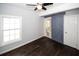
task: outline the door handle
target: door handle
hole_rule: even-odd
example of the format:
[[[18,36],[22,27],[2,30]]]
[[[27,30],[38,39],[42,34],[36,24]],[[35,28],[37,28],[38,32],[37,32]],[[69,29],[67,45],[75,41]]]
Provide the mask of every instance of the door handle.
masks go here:
[[[64,33],[67,34],[67,32]]]

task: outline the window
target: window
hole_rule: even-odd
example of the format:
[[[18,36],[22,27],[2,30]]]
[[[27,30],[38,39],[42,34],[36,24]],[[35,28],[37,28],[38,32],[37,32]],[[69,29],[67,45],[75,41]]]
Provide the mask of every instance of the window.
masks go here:
[[[2,24],[3,26],[2,27],[3,31],[2,29],[3,35],[3,44],[13,42],[21,39],[21,19],[23,18],[19,17],[16,16],[17,17],[13,16],[5,16],[7,17],[2,17]]]

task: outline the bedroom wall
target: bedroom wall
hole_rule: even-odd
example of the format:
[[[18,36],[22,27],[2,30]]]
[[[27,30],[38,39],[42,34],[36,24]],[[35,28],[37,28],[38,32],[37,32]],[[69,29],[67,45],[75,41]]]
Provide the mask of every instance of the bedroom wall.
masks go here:
[[[79,8],[78,8],[76,9],[75,9],[67,11],[66,12],[66,13],[64,14],[69,15],[79,14]]]
[[[41,17],[38,16],[35,12],[28,9],[27,7],[25,8],[18,6],[17,6],[14,4],[0,4],[0,15],[11,15],[18,16],[22,16],[22,40],[18,42],[17,42],[7,45],[0,47],[0,54],[15,48],[28,43],[35,40],[35,39],[40,38],[43,34],[43,28],[42,23],[43,25],[42,21],[43,22]]]

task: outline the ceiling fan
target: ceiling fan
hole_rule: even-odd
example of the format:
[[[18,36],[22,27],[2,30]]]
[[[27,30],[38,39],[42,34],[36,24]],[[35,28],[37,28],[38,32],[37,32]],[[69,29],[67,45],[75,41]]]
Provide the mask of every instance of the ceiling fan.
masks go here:
[[[46,10],[48,9],[44,6],[52,5],[54,3],[38,3],[36,4],[27,4],[25,5],[32,6],[36,6],[34,10],[36,11],[37,10],[42,10],[40,9]]]

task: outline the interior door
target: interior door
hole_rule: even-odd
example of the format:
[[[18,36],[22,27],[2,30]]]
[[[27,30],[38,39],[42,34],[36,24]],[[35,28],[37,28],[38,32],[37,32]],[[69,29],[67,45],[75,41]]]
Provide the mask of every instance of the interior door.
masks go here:
[[[77,19],[78,25],[78,36],[77,45],[77,49],[79,49],[79,15],[77,15]]]
[[[59,14],[52,15],[52,21],[51,19],[52,29],[52,36],[53,40],[54,40],[60,43],[63,43],[63,29],[64,17],[64,13],[57,13]]]
[[[65,15],[64,18],[64,44],[68,45],[75,48],[77,47],[77,42],[76,44],[77,40],[77,15]]]

